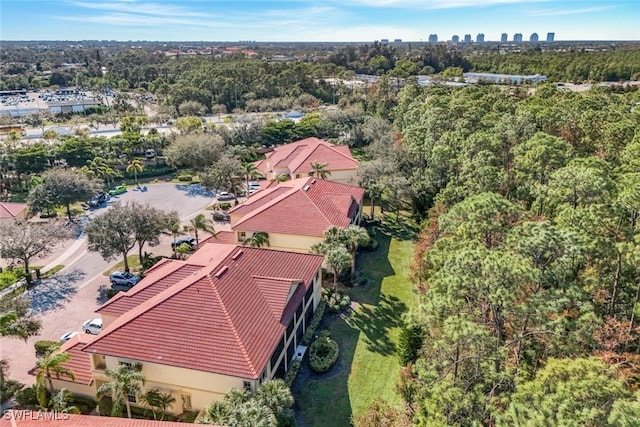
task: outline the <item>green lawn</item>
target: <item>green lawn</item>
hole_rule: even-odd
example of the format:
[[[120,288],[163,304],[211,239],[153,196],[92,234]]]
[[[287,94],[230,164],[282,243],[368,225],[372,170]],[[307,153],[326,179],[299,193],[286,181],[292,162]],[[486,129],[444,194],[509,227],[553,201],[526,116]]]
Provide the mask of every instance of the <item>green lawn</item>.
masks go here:
[[[367,286],[352,288],[349,293],[357,307],[349,316],[330,316],[328,327],[332,336],[340,345],[340,358],[337,365],[328,373],[322,376],[311,375],[310,379],[302,385],[300,394],[296,397],[300,415],[307,426],[348,426],[352,415],[359,415],[376,398],[382,398],[398,405],[402,403],[393,390],[398,377],[400,367],[395,350],[402,314],[415,305],[416,298],[408,276],[413,253],[413,230],[397,225],[386,227],[375,235],[380,245],[375,252],[361,254],[358,265],[361,271],[372,280]]]
[[[140,266],[139,257],[136,253],[135,255],[128,255],[127,259],[131,272],[135,272]],[[103,273],[106,276],[108,276],[115,272],[124,270],[124,262],[125,261],[121,260]]]

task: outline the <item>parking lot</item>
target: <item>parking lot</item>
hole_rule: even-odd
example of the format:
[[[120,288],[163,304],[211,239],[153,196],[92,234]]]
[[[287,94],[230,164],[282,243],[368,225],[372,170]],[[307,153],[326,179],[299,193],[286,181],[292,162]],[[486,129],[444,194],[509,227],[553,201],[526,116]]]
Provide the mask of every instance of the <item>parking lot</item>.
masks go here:
[[[95,310],[106,301],[106,292],[110,282],[103,273],[120,260],[104,261],[99,254],[87,251],[86,241],[72,247],[72,241],[49,258],[66,266],[59,273],[29,291],[27,296],[32,300],[32,309],[42,321],[42,328],[40,336],[31,338],[26,342],[19,339],[5,337],[0,339],[0,357],[10,361],[10,377],[26,384],[34,383],[34,376],[28,372],[35,366],[34,342],[44,339],[58,341],[63,334],[72,331],[80,331],[82,323],[88,319],[96,317]],[[125,202],[130,200],[156,207],[165,211],[176,210],[184,223],[215,201],[214,197],[196,186],[177,185],[170,183],[150,184],[146,192],[134,191],[130,188],[128,192],[111,198],[106,206],[88,211],[89,220],[107,209],[117,201]],[[171,236],[163,236],[159,247],[144,249],[157,255],[171,255]],[[225,226],[216,224],[216,228],[220,230]],[[203,211],[209,216],[211,211]]]

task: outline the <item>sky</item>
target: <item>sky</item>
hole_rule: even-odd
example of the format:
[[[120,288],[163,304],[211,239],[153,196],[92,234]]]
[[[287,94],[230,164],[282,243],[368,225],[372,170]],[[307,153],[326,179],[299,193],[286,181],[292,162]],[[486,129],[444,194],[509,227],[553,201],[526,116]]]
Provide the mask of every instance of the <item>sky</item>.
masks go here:
[[[230,42],[244,40],[267,42],[305,41],[354,42],[381,40],[426,41],[430,34],[437,34],[439,41],[450,40],[454,33],[462,38],[469,33],[474,41],[478,33],[484,33],[486,42],[500,40],[501,33],[507,33],[512,41],[514,33],[521,33],[526,41],[534,31],[544,41],[548,32],[555,32],[555,40],[640,40],[640,0],[603,1],[589,0],[337,0],[232,1],[211,0],[0,0],[0,40],[84,40],[215,41]]]

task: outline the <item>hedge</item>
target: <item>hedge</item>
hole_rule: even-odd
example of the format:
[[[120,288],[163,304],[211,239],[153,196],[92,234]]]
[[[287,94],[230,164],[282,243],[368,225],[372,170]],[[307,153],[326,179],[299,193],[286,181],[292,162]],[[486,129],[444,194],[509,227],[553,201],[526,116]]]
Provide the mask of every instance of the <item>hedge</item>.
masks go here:
[[[161,166],[145,166],[142,171],[137,173],[137,179],[154,177],[172,174],[178,170],[175,166],[167,165]],[[135,178],[135,174],[124,171],[123,175],[125,179],[129,180],[133,180]]]
[[[309,325],[301,341],[302,341],[303,345],[307,346],[310,344],[314,334],[324,314],[325,309],[327,305],[323,299],[319,304]]]
[[[311,345],[309,359],[310,366],[313,371],[319,373],[323,373],[329,370],[337,361],[339,354],[339,348],[337,343],[331,339],[327,331],[323,331],[318,339]]]

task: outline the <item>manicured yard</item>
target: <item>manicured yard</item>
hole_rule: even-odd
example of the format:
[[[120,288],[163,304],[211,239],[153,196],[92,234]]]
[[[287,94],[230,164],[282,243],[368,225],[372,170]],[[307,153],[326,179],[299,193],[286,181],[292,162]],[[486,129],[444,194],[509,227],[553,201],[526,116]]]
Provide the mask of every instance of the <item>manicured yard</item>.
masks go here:
[[[415,305],[416,298],[408,278],[413,252],[412,230],[407,230],[402,226],[387,226],[375,235],[380,245],[375,252],[361,254],[358,263],[360,270],[372,280],[364,287],[358,287],[348,290],[356,310],[344,316],[329,315],[324,326],[329,328],[331,335],[340,345],[340,357],[336,366],[324,375],[312,375],[295,389],[300,391],[296,396],[301,424],[309,426],[349,426],[351,416],[361,414],[375,398],[382,398],[398,405],[400,400],[393,390],[398,377],[400,367],[395,350],[402,315]]]

